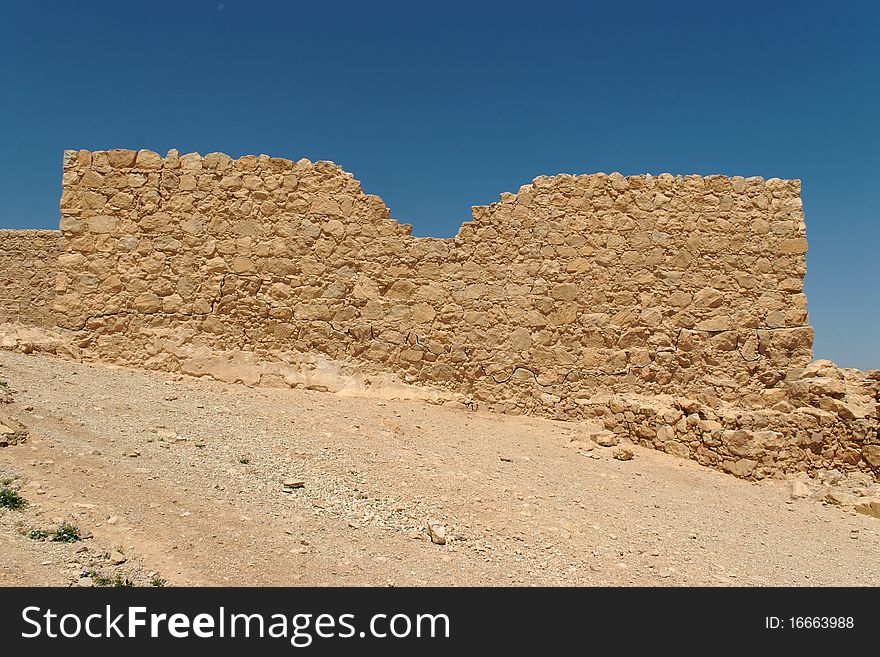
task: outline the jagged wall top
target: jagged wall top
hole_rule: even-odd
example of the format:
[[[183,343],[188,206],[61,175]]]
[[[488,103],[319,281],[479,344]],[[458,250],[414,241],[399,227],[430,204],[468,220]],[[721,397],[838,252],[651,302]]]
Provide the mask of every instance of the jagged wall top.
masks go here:
[[[655,209],[672,200],[665,193],[675,194],[677,188],[684,186],[693,190],[723,195],[733,192],[756,196],[765,191],[778,192],[783,190],[793,195],[790,203],[793,208],[801,208],[799,179],[787,180],[772,178],[713,175],[675,175],[667,173],[624,176],[616,171],[610,174],[599,172],[591,174],[561,174],[536,176],[530,183],[523,184],[516,193],[501,192],[498,202],[472,207],[472,220],[463,222],[456,237],[466,235],[475,223],[488,219],[509,205],[530,199],[535,195],[555,188],[559,191],[581,187],[585,190],[600,188],[607,184],[620,193],[632,191],[634,204],[642,210]],[[295,173],[313,169],[324,174],[337,175],[346,181],[346,190],[365,197],[381,217],[399,225],[403,234],[411,234],[412,226],[392,218],[390,210],[381,197],[364,193],[358,180],[350,173],[334,162],[327,160],[312,162],[304,157],[297,161],[265,155],[246,155],[236,159],[221,152],[212,152],[202,156],[198,153],[181,154],[175,149],[170,150],[165,157],[148,150],[113,149],[108,151],[65,150],[62,164],[66,170],[88,163],[101,172],[116,169],[149,172],[164,169],[177,170],[184,175],[204,170],[251,172],[269,171],[276,174]]]

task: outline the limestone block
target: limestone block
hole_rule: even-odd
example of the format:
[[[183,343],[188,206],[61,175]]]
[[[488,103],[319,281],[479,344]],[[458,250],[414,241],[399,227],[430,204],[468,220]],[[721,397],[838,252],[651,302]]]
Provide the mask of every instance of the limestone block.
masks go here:
[[[136,168],[144,170],[157,170],[162,168],[163,162],[163,158],[157,153],[147,150],[139,150],[136,156],[135,165]]]
[[[699,322],[694,326],[694,330],[710,332],[715,332],[726,331],[730,329],[731,325],[729,318],[722,316],[710,317]]]
[[[865,445],[862,450],[862,456],[867,463],[873,468],[880,468],[880,445]]]
[[[807,240],[804,238],[783,239],[779,246],[779,252],[785,254],[793,254],[802,255],[807,252]]]
[[[124,149],[114,149],[107,152],[107,156],[111,167],[119,169],[120,168],[130,168],[134,165],[137,154],[135,151]]]
[[[145,313],[153,313],[161,310],[162,306],[162,300],[155,293],[149,292],[143,292],[133,299],[133,307],[140,312]]]

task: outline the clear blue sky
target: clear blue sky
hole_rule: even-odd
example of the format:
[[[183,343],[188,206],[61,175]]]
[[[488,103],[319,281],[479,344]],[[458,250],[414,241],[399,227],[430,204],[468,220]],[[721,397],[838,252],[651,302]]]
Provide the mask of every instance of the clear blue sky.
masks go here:
[[[807,285],[811,320],[816,330],[815,355],[848,367],[880,368],[880,130],[880,2],[528,2],[334,2],[184,1],[114,2],[21,0],[0,6],[0,226],[57,228],[62,149],[120,147],[277,156],[333,160],[355,174],[367,192],[382,196],[398,220],[413,224],[416,235],[451,236],[470,215],[470,205],[490,203],[540,174],[603,172],[749,175],[802,179],[809,244]]]

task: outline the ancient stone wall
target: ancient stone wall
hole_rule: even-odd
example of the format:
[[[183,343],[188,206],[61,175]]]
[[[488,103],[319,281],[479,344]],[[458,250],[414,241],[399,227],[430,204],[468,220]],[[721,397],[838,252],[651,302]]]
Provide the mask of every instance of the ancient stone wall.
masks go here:
[[[454,239],[413,238],[407,225],[395,222],[381,199],[364,194],[357,180],[332,163],[244,157],[116,150],[65,153],[60,248],[55,305],[59,330],[38,344],[21,329],[5,337],[10,348],[34,348],[234,382],[339,389],[337,374],[363,388],[408,384],[429,399],[454,399],[500,411],[582,421],[579,434],[591,443],[614,444],[624,438],[748,478],[834,468],[880,472],[880,373],[862,373],[811,360],[811,335],[802,288],[806,243],[798,181],[688,176],[562,175],[538,178],[489,206],[477,207]]]
[[[61,228],[65,238],[56,308],[61,326],[86,332],[94,350],[113,359],[167,369],[194,367],[167,345],[254,352],[267,358],[280,351],[317,352],[422,384],[447,387],[506,410],[543,411],[559,417],[577,416],[579,399],[601,390],[707,394],[721,398],[749,395],[757,401],[783,379],[787,370],[811,362],[811,337],[802,290],[806,245],[798,182],[752,178],[594,175],[541,177],[488,207],[478,207],[453,240],[412,238],[408,227],[389,219],[389,211],[379,197],[364,195],[356,179],[330,162],[295,162],[263,156],[233,159],[221,154],[179,156],[119,150],[69,153],[65,163]]]
[[[57,272],[57,261],[61,246],[61,232],[48,230],[0,230],[0,323],[9,322],[42,326],[54,325],[53,303]]]

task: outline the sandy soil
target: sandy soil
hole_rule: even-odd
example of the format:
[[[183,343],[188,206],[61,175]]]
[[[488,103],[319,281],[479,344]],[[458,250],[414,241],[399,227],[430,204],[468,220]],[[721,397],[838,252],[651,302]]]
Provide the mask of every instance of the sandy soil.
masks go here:
[[[0,449],[0,476],[30,502],[23,511],[0,509],[0,585],[93,585],[97,577],[125,576],[138,586],[161,580],[176,585],[880,585],[880,521],[811,499],[790,499],[786,482],[749,483],[660,453],[633,447],[633,460],[617,461],[608,449],[576,442],[577,425],[536,419],[500,416],[409,401],[382,401],[309,391],[261,389],[69,361],[47,356],[0,352],[0,376],[15,392],[15,402],[4,407],[31,430],[27,443]],[[33,529],[51,530],[66,519],[92,538],[70,544],[28,538]],[[446,526],[447,544],[433,544],[424,529],[429,518]],[[285,493],[282,479],[301,479],[305,486]]]

